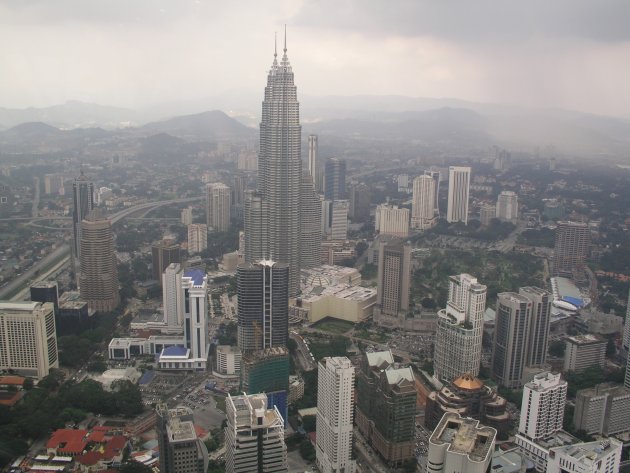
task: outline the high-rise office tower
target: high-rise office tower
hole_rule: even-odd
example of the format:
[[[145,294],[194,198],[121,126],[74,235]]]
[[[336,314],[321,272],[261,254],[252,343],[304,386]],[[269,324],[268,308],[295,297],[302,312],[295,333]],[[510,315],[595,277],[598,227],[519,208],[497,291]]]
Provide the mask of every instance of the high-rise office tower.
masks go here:
[[[409,236],[409,227],[410,213],[408,208],[397,208],[399,207],[386,204],[377,205],[375,216],[375,228],[379,233],[381,235],[390,235],[405,238]]]
[[[53,303],[56,317],[58,316],[59,298],[58,285],[57,281],[48,281],[47,280],[35,282],[30,288],[30,299],[34,302],[49,302]]]
[[[156,426],[159,449],[160,472],[177,473],[203,473],[207,471],[209,462],[207,449],[204,443],[198,438],[194,425],[193,413],[188,407],[178,407],[170,410],[165,404],[159,404],[156,408]]]
[[[109,312],[114,310],[120,302],[117,266],[111,223],[109,219],[97,211],[93,211],[81,222],[80,279],[80,290],[81,298],[87,302],[90,309],[101,312]]]
[[[152,245],[152,271],[153,279],[157,281],[161,284],[162,280],[162,274],[169,265],[173,263],[181,263],[180,246],[176,243],[174,239],[166,238]]]
[[[188,226],[188,253],[191,254],[199,253],[203,251],[207,248],[208,228],[206,224],[192,224]]]
[[[267,253],[268,245],[267,241],[268,237],[268,226],[269,222],[268,215],[268,203],[263,198],[261,192],[250,190],[245,192],[244,215],[244,261],[248,264],[265,259]]]
[[[439,208],[439,194],[441,175],[440,171],[434,171],[425,171],[424,175],[429,175],[434,181],[434,192],[435,190],[434,196],[435,212],[435,216],[439,217],[440,213]]]
[[[318,162],[318,136],[313,134],[308,136],[308,170],[310,175],[312,179],[313,184],[317,192],[323,192],[323,175],[320,164]]]
[[[288,290],[290,274],[288,265],[267,260],[262,260],[256,263],[239,266],[237,270],[238,311],[238,345],[244,354],[251,351],[274,347],[286,347],[288,338]]]
[[[377,307],[383,314],[397,316],[401,314],[405,314],[409,309],[409,295],[411,264],[411,246],[401,241],[381,241],[379,245],[378,274],[377,303]]]
[[[429,438],[427,457],[427,471],[431,473],[435,472],[446,473],[483,473],[491,471],[492,458],[497,432],[494,428],[480,425],[478,420],[463,418],[457,413],[449,412],[444,414],[438,425]]]
[[[346,240],[348,231],[348,212],[349,204],[347,200],[337,200],[330,202],[330,210],[329,214],[330,218],[330,238],[333,240]]]
[[[201,371],[206,369],[210,345],[209,343],[207,317],[208,310],[207,293],[207,276],[203,271],[196,269],[187,269],[181,278],[183,294],[184,316],[184,338],[186,343],[186,347],[190,350],[190,356],[195,370]]]
[[[449,292],[446,308],[439,311],[435,345],[434,364],[435,378],[450,382],[455,378],[468,373],[477,376],[480,368],[483,324],[483,315],[485,311],[487,287],[478,283],[476,279],[467,273],[449,277]]]
[[[551,318],[551,307],[552,297],[548,291],[535,287],[520,287],[519,294],[526,297],[532,302],[532,306],[528,347],[527,351],[526,366],[531,367],[540,367],[545,366],[548,347],[548,342]]]
[[[193,223],[192,209],[193,208],[189,206],[189,207],[182,209],[180,216],[180,221],[182,224],[187,226]]]
[[[529,343],[531,313],[532,309],[532,303],[527,297],[512,292],[498,293],[493,345],[492,362],[492,375],[499,385],[512,389],[518,389],[522,384],[522,378],[526,360]]]
[[[564,221],[558,222],[555,234],[555,241],[553,271],[554,275],[573,277],[578,273],[582,272],[583,270],[590,246],[591,241],[590,234],[590,230],[587,223]]]
[[[630,390],[617,384],[611,383],[602,383],[590,388],[578,390],[576,394],[575,407],[573,419],[573,428],[577,431],[581,430],[590,435],[594,434],[607,436],[611,436],[630,431],[630,424],[628,420],[630,413]]]
[[[515,223],[518,219],[518,195],[512,191],[502,191],[498,197],[496,205],[496,217],[500,220]]]
[[[328,158],[325,163],[325,175],[324,180],[325,192],[324,192],[326,200],[342,200],[346,199],[346,187],[345,183],[346,171],[346,161],[338,158]]]
[[[80,176],[75,179],[73,183],[73,255],[77,264],[80,260],[81,244],[81,223],[94,208],[94,183],[88,179],[81,170]]]
[[[629,290],[626,313],[624,329],[622,339],[622,347],[626,352],[630,352],[630,290]]]
[[[626,367],[624,382],[624,386],[628,389],[630,389],[630,352],[629,352],[627,360]]]
[[[424,230],[430,227],[434,223],[435,209],[435,188],[434,190],[435,183],[434,179],[429,175],[425,175],[417,176],[413,181],[413,192],[412,203],[411,224],[412,228]]]
[[[414,375],[411,367],[403,367],[396,363],[390,350],[378,352],[364,353],[361,362],[361,367],[357,374],[357,395],[356,424],[364,437],[390,466],[400,466],[407,460],[413,458],[415,442],[415,422],[417,394]]]
[[[302,176],[301,194],[300,197],[300,265],[302,269],[309,269],[320,265],[321,261],[321,250],[322,232],[320,223],[321,219],[321,205],[319,196],[314,189],[311,177],[305,169]]]
[[[339,472],[354,473],[356,466],[355,462],[352,458],[353,433],[354,385],[355,371],[349,359],[345,357],[326,357],[319,362],[318,369],[318,382],[316,460],[320,473],[334,473]]]
[[[164,321],[167,325],[169,329],[175,329],[183,326],[184,318],[184,300],[182,286],[183,269],[179,263],[171,263],[164,271],[161,278],[163,294],[163,301]]]
[[[243,208],[248,179],[246,174],[240,173],[233,176],[231,188],[231,216],[239,219],[243,219]]]
[[[449,173],[448,201],[447,212],[447,220],[449,223],[460,222],[467,224],[468,216],[469,194],[471,167],[449,166]]]
[[[215,231],[224,232],[229,229],[231,216],[231,189],[226,185],[219,182],[206,184],[206,222],[207,226]]]
[[[546,437],[557,431],[562,429],[567,390],[567,382],[562,380],[559,374],[545,372],[535,376],[533,380],[525,384],[523,394],[518,433],[528,439],[535,440]]]
[[[21,375],[41,379],[49,374],[50,368],[59,368],[54,307],[53,303],[29,302],[4,302],[0,303],[0,370],[11,370]]]
[[[368,186],[363,183],[352,184],[350,188],[350,205],[349,216],[353,223],[362,222],[366,221],[369,217],[370,211],[370,191]]]
[[[275,408],[268,408],[268,400],[266,394],[258,394],[234,396],[228,394],[226,401],[226,410],[227,424],[225,428],[226,468],[226,473],[258,472],[273,473],[284,473],[288,472],[287,457],[287,449],[284,440],[284,421],[279,411]]]
[[[299,117],[299,105],[293,72],[286,53],[286,40],[284,54],[279,64],[276,53],[269,73],[262,108],[262,117],[260,125],[260,148],[258,182],[261,204],[256,207],[252,204],[245,212],[245,231],[254,234],[247,237],[245,262],[250,263],[262,259],[270,259],[288,265],[290,274],[289,287],[289,295],[294,296],[298,294],[300,287],[300,193],[302,174],[301,149],[301,129]]]
[[[591,334],[586,334],[582,335],[572,336],[566,338],[565,343],[566,347],[565,352],[563,369],[565,372],[570,371],[580,372],[592,366],[598,366],[603,369],[605,367],[606,359],[605,355],[607,343],[606,339],[597,335]]]

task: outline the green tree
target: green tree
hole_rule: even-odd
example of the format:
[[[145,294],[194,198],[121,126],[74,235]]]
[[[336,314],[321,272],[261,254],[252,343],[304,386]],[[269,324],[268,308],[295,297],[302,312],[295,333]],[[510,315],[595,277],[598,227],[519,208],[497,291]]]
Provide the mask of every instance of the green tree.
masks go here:
[[[561,358],[564,356],[566,347],[566,343],[564,341],[558,340],[554,340],[549,346],[549,350],[548,350],[550,355],[556,357]]]
[[[132,460],[122,465],[120,469],[120,473],[152,473],[153,470],[149,467],[138,462]]]
[[[308,439],[304,439],[300,444],[299,451],[300,455],[305,461],[312,462],[315,460],[316,456],[315,448],[312,444]]]

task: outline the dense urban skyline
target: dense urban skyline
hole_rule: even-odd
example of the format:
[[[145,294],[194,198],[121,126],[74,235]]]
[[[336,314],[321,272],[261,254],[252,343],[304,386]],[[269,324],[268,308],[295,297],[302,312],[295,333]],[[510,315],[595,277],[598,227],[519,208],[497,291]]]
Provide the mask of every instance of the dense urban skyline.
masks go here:
[[[272,5],[253,2],[222,4],[200,0],[181,2],[171,0],[118,2],[64,0],[60,2],[0,2],[3,25],[0,42],[11,45],[0,53],[7,74],[3,75],[0,102],[5,107],[47,106],[74,100],[137,108],[223,96],[219,102],[239,107],[257,96],[259,74],[266,69],[266,53],[273,40],[273,32],[288,23],[292,49],[297,53],[293,64],[300,72],[303,95],[402,95],[420,97],[452,97],[475,101],[521,105],[528,107],[559,108],[619,116],[630,116],[630,93],[625,85],[630,74],[630,33],[625,23],[630,5],[620,0],[597,2],[564,0],[550,4],[541,0],[502,6],[490,1],[477,2],[474,9],[453,3],[398,1],[394,9],[377,2],[334,2],[276,1]]]

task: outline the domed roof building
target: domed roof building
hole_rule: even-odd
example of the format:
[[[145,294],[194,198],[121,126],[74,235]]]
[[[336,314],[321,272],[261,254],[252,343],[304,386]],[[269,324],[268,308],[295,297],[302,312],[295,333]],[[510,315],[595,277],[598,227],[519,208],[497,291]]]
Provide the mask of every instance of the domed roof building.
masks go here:
[[[429,430],[434,430],[445,412],[454,412],[463,417],[471,417],[478,420],[484,425],[495,428],[499,437],[503,437],[511,429],[509,415],[506,411],[507,401],[502,397],[498,395],[496,391],[471,374],[467,373],[454,379],[449,385],[445,385],[438,391],[431,392],[427,398],[425,413],[425,425]]]

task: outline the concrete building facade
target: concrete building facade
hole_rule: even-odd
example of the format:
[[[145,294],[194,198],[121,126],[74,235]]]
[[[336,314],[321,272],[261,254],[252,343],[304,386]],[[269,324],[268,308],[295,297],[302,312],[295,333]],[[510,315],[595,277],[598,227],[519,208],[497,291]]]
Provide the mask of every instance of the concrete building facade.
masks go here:
[[[399,207],[385,204],[382,204],[376,207],[375,222],[375,228],[379,233],[381,235],[389,235],[402,238],[408,237],[409,233],[409,228],[410,214],[409,209]]]
[[[449,223],[460,222],[467,224],[468,217],[469,195],[471,168],[459,166],[449,166],[449,173],[448,201],[447,212],[447,220]]]
[[[411,246],[401,241],[381,241],[379,249],[378,272],[377,310],[387,315],[397,315],[401,313],[406,313],[409,309],[409,289],[411,273]]]
[[[575,371],[580,372],[592,366],[598,366],[602,368],[605,366],[605,355],[607,343],[606,339],[596,335],[589,334],[574,336],[566,338],[566,345],[563,371]]]
[[[230,228],[231,214],[231,191],[230,187],[220,182],[206,184],[206,223],[209,229],[212,228],[213,231],[225,232]]]
[[[204,251],[207,247],[208,229],[207,225],[203,224],[192,224],[188,226],[188,250],[189,254],[195,254]]]
[[[412,209],[411,216],[411,227],[415,229],[424,230],[431,227],[435,221],[435,181],[430,175],[425,174],[414,178],[413,183]]]

